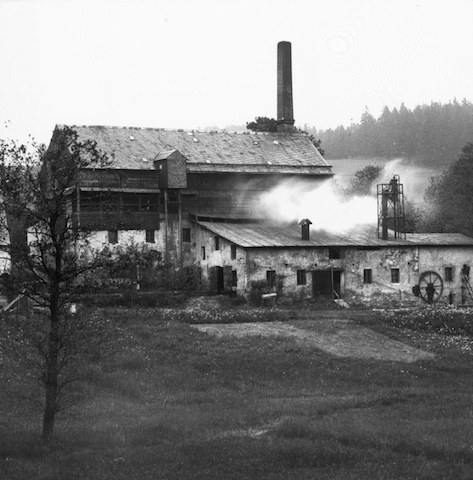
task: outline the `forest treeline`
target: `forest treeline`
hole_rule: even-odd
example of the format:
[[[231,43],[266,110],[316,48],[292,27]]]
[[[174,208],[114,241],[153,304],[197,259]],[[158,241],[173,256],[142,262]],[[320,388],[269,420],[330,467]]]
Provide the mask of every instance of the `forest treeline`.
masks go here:
[[[362,115],[360,122],[347,127],[341,126],[334,129],[322,130],[308,129],[316,138],[320,139],[327,159],[358,157],[373,157],[390,158],[403,157],[414,159],[418,162],[439,165],[445,165],[454,162],[458,157],[466,143],[473,141],[473,104],[465,99],[460,103],[456,99],[446,104],[433,102],[429,105],[419,105],[413,110],[408,109],[404,104],[391,110],[386,105],[378,119],[374,118],[367,108]]]

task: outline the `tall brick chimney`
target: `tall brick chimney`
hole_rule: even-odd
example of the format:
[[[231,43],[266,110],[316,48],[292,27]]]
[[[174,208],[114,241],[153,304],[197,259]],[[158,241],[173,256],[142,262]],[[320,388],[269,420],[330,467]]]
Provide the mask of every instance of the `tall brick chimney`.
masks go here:
[[[289,133],[295,131],[293,126],[295,122],[293,112],[292,76],[291,42],[283,41],[278,43],[277,70],[277,126],[278,132],[285,132]]]

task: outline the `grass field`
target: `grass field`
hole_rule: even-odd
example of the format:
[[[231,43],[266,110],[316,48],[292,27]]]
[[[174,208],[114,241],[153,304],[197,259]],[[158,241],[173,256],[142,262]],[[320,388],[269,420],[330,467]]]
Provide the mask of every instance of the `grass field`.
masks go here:
[[[23,402],[2,397],[0,425],[0,478],[4,480],[43,479],[186,479],[473,479],[473,360],[470,336],[416,328],[373,311],[249,310],[244,307],[233,314],[240,323],[250,319],[280,322],[314,335],[327,331],[327,324],[335,318],[349,321],[355,331],[358,325],[434,355],[425,360],[407,362],[334,355],[290,335],[214,335],[197,329],[195,323],[231,321],[231,314],[223,318],[221,309],[135,309],[117,308],[97,309],[89,313],[97,321],[106,323],[111,354],[95,361],[90,378],[81,387],[91,393],[80,407],[58,416],[55,443],[44,445],[39,440],[41,414],[25,408]],[[0,345],[6,338],[6,321],[2,322]]]

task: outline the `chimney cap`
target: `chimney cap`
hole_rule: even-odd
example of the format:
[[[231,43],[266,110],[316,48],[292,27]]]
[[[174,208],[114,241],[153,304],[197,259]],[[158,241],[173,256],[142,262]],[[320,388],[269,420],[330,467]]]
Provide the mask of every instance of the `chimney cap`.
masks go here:
[[[299,223],[299,225],[303,226],[307,226],[312,224],[312,222],[308,219],[302,219]]]

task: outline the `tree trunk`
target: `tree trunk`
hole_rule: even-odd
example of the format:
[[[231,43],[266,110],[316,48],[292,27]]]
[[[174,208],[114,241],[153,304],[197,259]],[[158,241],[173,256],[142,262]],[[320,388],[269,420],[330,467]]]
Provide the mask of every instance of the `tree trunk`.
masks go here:
[[[51,304],[50,329],[48,339],[48,348],[44,375],[45,397],[45,404],[43,418],[42,438],[46,440],[52,438],[54,430],[55,416],[58,410],[58,364],[59,342],[59,318],[57,305],[53,300]]]
[[[56,404],[57,390],[46,386],[46,402],[44,411],[43,418],[42,439],[47,440],[51,439],[53,435],[56,411]]]

